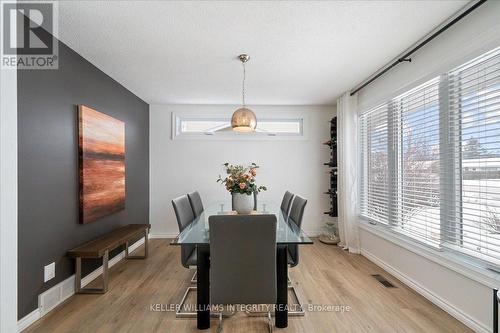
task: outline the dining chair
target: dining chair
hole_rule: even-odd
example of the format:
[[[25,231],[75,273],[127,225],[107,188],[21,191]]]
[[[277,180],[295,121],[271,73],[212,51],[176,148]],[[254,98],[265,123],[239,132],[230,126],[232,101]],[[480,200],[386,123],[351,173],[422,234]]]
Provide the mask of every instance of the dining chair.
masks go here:
[[[290,223],[294,223],[297,227],[301,228],[303,216],[307,202],[307,200],[297,195],[295,195],[290,211],[288,222]],[[288,246],[289,254],[289,259],[290,267],[295,267],[299,262],[299,253],[297,244]]]
[[[252,304],[264,304],[271,305],[276,303],[277,295],[276,256],[276,228],[277,220],[275,214],[264,215],[215,215],[209,217],[210,243],[210,303],[215,306],[221,305]],[[269,331],[272,332],[271,312],[269,306],[267,313]],[[218,332],[222,332],[222,313],[220,311]]]
[[[288,219],[288,216],[292,201],[294,197],[294,194],[288,191],[286,191],[283,197],[280,207],[285,217],[285,219]]]
[[[179,231],[180,234],[195,218],[189,199],[187,195],[184,195],[172,200],[172,203],[176,217]],[[183,244],[181,246],[181,263],[185,268],[190,268],[197,265],[197,253],[195,245]],[[191,290],[196,290],[196,287],[188,287],[185,292],[180,304],[179,309],[176,313],[176,316],[181,317],[191,317],[196,316],[196,312],[183,312],[181,311],[188,294]],[[195,275],[191,280],[195,279]]]
[[[198,191],[193,191],[195,192],[188,193],[187,195],[193,211],[195,218],[201,215],[201,214],[204,210],[204,209],[200,195]]]
[[[301,228],[304,213],[307,202],[307,200],[295,194],[290,210],[288,221],[290,224],[294,223],[297,227]],[[299,252],[298,245],[290,244],[292,245],[288,245],[288,265],[290,268],[298,265],[299,261]],[[293,291],[294,295],[297,300],[298,304],[300,310],[296,311],[290,311],[290,315],[304,315],[305,313],[301,303],[299,299],[295,288],[289,278],[289,288]]]
[[[204,209],[200,195],[198,191],[193,191],[195,192],[188,193],[187,195],[193,211],[194,217],[196,218],[200,216],[203,213]],[[197,283],[197,272],[195,272],[191,280],[192,285]]]

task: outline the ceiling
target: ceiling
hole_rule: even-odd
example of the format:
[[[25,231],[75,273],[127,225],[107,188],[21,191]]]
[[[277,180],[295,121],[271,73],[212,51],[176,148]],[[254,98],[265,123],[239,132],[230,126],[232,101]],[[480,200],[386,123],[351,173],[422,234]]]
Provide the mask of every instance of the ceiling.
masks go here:
[[[242,70],[236,55],[245,52],[251,55],[251,59],[247,66],[247,103],[251,105],[332,105],[340,94],[363,80],[465,5],[467,1],[435,1],[254,1],[62,1],[59,6],[59,37],[64,42],[139,97],[152,104],[237,104],[241,102],[241,88]]]

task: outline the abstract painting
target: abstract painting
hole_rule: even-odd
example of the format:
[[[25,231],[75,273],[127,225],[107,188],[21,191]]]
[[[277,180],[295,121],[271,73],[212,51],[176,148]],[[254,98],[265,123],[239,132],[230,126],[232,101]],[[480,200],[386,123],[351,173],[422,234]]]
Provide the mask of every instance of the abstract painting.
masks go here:
[[[79,133],[79,159],[80,223],[87,223],[124,209],[125,205],[125,124],[121,121],[83,105],[78,105]]]

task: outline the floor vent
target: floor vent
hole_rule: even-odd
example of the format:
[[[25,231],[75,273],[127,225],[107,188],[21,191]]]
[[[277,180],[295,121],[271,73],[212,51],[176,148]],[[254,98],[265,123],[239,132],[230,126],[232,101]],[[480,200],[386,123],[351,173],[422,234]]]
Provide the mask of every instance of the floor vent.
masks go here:
[[[382,275],[378,274],[372,274],[373,277],[383,285],[387,288],[396,288],[396,286],[395,286],[384,277]]]

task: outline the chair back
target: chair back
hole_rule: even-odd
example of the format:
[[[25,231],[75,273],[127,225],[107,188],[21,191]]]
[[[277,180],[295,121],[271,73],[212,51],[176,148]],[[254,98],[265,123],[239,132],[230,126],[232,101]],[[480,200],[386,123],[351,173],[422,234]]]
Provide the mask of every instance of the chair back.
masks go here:
[[[295,195],[290,211],[289,216],[289,220],[293,222],[299,227],[301,227],[304,212],[307,202],[307,200],[297,195]]]
[[[307,202],[307,200],[297,195],[295,195],[290,211],[289,217],[288,219],[289,223],[294,223],[300,228],[301,228],[303,216]],[[299,261],[299,252],[298,245],[294,244],[288,246],[289,254],[292,260],[292,267],[298,265]]]
[[[268,215],[215,215],[209,217],[210,247],[210,290],[211,304],[274,304],[276,300],[276,228],[277,220],[274,214]]]
[[[181,233],[195,218],[192,208],[187,195],[184,195],[179,197],[172,200],[172,204],[174,209],[178,225],[179,233]],[[181,262],[184,267],[189,268],[188,259],[195,250],[196,252],[196,245],[181,244]]]
[[[195,218],[192,208],[187,195],[183,195],[179,197],[172,200],[172,204],[174,209],[178,225],[179,232],[182,232]]]
[[[290,208],[294,194],[288,191],[286,191],[283,197],[280,207],[286,219],[288,216]]]
[[[199,217],[204,210],[204,209],[200,195],[198,191],[195,191],[188,194],[187,195],[192,208],[193,213],[195,217]]]

